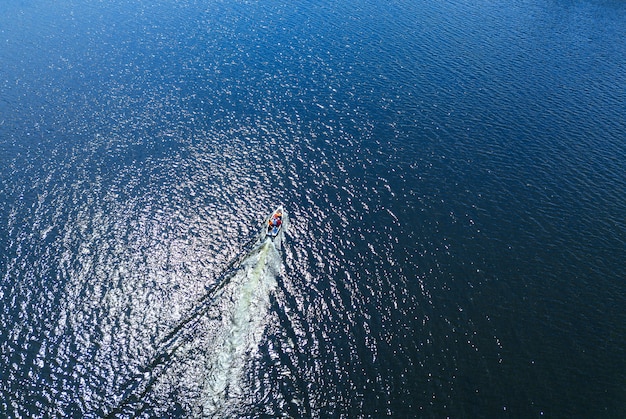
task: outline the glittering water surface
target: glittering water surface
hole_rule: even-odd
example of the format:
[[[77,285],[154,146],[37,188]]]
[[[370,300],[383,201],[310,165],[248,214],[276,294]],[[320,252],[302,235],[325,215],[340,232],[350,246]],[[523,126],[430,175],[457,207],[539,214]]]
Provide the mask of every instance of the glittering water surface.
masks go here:
[[[626,417],[626,36],[626,6],[618,1],[557,2],[282,1],[188,0],[154,2],[9,0],[0,5],[0,411],[1,417],[372,417]],[[291,218],[282,246],[255,240],[265,216],[282,203]]]

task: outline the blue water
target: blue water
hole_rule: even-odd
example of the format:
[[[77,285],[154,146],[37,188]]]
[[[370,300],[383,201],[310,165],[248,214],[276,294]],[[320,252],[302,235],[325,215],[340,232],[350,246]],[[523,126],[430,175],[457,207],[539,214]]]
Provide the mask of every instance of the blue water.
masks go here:
[[[7,0],[0,7],[0,417],[626,417],[626,4],[619,1],[515,1],[495,2],[177,0],[155,2]],[[266,216],[281,203],[291,218],[282,248],[250,246]]]

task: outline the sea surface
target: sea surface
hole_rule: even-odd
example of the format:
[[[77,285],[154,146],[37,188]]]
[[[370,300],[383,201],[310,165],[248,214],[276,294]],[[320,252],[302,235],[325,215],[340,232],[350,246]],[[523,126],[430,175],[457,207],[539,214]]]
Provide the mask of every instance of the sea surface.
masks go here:
[[[0,3],[0,418],[156,417],[465,418],[626,418],[626,2],[617,0],[385,0],[5,0]],[[289,217],[281,245],[256,239],[268,215],[281,203]]]

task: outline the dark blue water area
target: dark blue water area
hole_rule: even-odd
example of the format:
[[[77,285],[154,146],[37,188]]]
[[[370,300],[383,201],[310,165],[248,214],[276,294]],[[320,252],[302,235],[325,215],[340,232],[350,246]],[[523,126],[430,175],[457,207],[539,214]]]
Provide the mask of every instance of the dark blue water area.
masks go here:
[[[0,417],[625,417],[626,408],[626,4],[618,1],[419,2],[415,1],[197,1],[129,2],[10,0],[0,7]],[[282,249],[247,247],[263,220],[279,203],[284,205],[290,219]],[[226,271],[233,258],[242,265]]]

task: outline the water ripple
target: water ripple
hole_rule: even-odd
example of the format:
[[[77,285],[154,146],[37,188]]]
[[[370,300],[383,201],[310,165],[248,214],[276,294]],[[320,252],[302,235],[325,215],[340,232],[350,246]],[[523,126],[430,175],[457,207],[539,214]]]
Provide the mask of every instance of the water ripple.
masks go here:
[[[626,248],[624,155],[624,8],[616,3],[526,4],[366,2],[322,2],[292,4],[234,1],[95,4],[89,1],[60,5],[6,3],[1,7],[0,94],[0,303],[0,412],[9,417],[68,416],[100,417],[271,416],[315,417],[390,416],[535,416],[597,416],[599,411],[619,416],[626,317],[621,272]],[[268,275],[257,274],[256,253],[220,287],[232,260],[240,260],[267,211],[284,202],[292,220],[281,257],[273,253]]]

